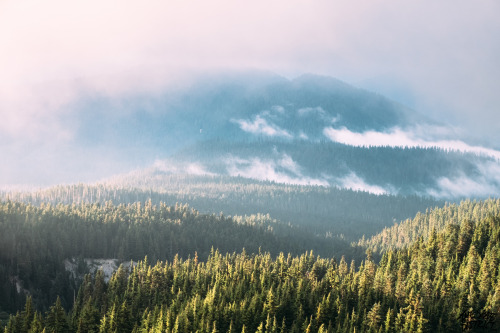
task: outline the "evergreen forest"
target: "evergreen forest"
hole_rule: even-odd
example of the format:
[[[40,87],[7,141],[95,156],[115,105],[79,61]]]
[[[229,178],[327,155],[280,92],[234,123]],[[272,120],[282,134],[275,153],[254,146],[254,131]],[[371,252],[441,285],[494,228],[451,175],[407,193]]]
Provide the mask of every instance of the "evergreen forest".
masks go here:
[[[490,332],[500,330],[500,200],[464,201],[428,209],[398,224],[386,227],[379,233],[353,242],[327,234],[316,233],[304,226],[279,221],[266,214],[239,216],[201,213],[185,204],[168,205],[151,201],[118,204],[111,202],[53,204],[49,202],[32,203],[6,199],[0,205],[0,312],[4,332],[465,332]],[[110,276],[106,276],[103,270],[90,271],[85,258],[114,258],[120,267]],[[68,261],[76,268],[69,271]]]

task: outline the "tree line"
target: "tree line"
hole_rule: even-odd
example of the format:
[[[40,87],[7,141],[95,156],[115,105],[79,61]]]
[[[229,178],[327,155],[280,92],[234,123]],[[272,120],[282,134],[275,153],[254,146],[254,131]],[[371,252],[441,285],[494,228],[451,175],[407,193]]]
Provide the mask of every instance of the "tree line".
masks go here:
[[[5,192],[2,197],[33,204],[39,207],[42,203],[63,204],[97,203],[104,204],[111,200],[115,205],[139,202],[145,203],[151,200],[156,206],[162,202],[173,205],[178,202],[186,203],[203,213],[216,214],[222,212],[226,215],[248,215],[267,214],[280,221],[302,226],[312,232],[342,237],[349,241],[356,241],[364,235],[368,237],[373,236],[385,227],[391,226],[395,222],[414,217],[417,212],[444,205],[444,201],[414,196],[377,195],[359,191],[329,187],[291,185],[245,179],[241,177],[213,176],[201,176],[170,174],[155,170],[150,170],[112,178],[102,183],[93,185],[81,184],[58,186],[36,191],[22,192]]]
[[[39,207],[19,202],[7,201],[0,204],[0,311],[12,312],[23,307],[25,293],[32,295],[35,307],[46,310],[59,294],[63,307],[69,308],[80,281],[74,280],[64,266],[64,260],[90,258],[112,258],[122,261],[139,260],[147,255],[150,260],[171,260],[177,255],[185,258],[194,257],[195,253],[202,259],[207,259],[212,246],[225,253],[240,252],[243,248],[250,253],[265,251],[275,255],[282,251],[298,254],[311,249],[324,256],[339,256],[344,254],[350,257],[360,257],[363,251],[340,239],[314,234],[295,226],[282,223],[260,214],[250,216],[228,217],[222,215],[202,214],[186,205],[178,204],[171,206],[161,203],[155,206],[152,202],[115,205],[110,202],[103,204],[57,205],[43,204]],[[80,271],[85,272],[85,266]]]
[[[34,311],[29,297],[23,310],[10,317],[5,332],[89,332],[464,332],[490,332],[500,330],[500,216],[496,215],[474,222],[467,220],[458,225],[450,224],[441,232],[432,230],[427,240],[420,237],[408,247],[386,251],[378,263],[373,258],[369,249],[361,262],[319,257],[310,252],[297,256],[281,253],[274,257],[267,253],[250,254],[246,252],[227,254],[212,249],[205,262],[196,256],[184,260],[177,256],[171,261],[152,263],[146,258],[128,269],[120,267],[107,284],[100,271],[94,276],[86,275],[71,309],[66,313],[58,298],[46,313]]]

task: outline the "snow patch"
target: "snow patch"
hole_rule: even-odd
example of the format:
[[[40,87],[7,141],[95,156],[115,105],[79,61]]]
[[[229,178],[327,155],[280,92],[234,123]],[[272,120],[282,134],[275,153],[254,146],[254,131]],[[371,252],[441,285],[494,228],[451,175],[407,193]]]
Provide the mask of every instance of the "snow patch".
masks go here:
[[[90,273],[95,274],[98,270],[102,270],[104,274],[104,278],[107,283],[115,271],[122,265],[126,268],[130,268],[131,262],[129,261],[120,261],[117,259],[97,259],[85,258],[84,261]],[[77,272],[78,264],[77,259],[73,258],[64,260],[65,269],[72,274],[73,278],[77,277]],[[131,263],[135,266],[136,262]]]

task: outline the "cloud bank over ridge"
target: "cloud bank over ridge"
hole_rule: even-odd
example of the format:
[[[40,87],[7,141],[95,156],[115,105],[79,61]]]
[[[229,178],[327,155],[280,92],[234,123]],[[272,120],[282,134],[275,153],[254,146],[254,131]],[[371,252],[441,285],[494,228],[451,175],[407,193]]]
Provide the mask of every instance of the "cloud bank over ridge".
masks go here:
[[[481,155],[490,156],[500,160],[500,151],[479,146],[472,146],[460,140],[448,140],[446,139],[430,140],[420,137],[415,129],[403,129],[396,127],[384,132],[374,131],[354,132],[344,127],[337,129],[327,126],[324,130],[324,135],[332,141],[354,146],[365,147],[376,146],[405,147],[438,148],[446,150],[454,150],[464,152],[469,152]]]
[[[299,165],[286,154],[282,154],[281,157],[274,159],[264,159],[257,157],[248,158],[248,159],[231,156],[227,157],[225,162],[228,175],[236,177],[239,176],[264,181],[272,181],[282,183],[300,185],[312,185],[329,186],[327,179],[304,176]]]

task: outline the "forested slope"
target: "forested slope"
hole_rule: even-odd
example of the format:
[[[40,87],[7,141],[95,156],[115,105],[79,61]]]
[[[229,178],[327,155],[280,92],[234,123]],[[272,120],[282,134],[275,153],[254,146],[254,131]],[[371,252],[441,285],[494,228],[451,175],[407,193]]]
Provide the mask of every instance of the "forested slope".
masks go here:
[[[447,204],[443,207],[439,208],[429,209],[424,212],[417,214],[414,218],[408,219],[398,224],[385,228],[378,234],[368,239],[363,239],[358,242],[359,246],[371,248],[374,252],[383,251],[393,248],[400,248],[408,246],[421,237],[428,239],[431,233],[435,231],[438,232],[445,229],[449,225],[460,225],[466,221],[477,222],[489,216],[496,216],[500,214],[500,199],[489,199],[484,201],[477,201],[465,200],[458,204]]]
[[[320,258],[308,253],[297,257],[281,254],[276,257],[266,254],[221,254],[215,250],[205,262],[196,258],[152,264],[145,260],[129,271],[120,268],[107,284],[99,273],[93,278],[87,275],[71,311],[66,315],[58,300],[45,315],[34,312],[28,300],[25,310],[10,319],[5,332],[21,332],[22,327],[32,328],[34,332],[57,329],[61,331],[138,332],[343,332],[490,332],[500,330],[500,217],[496,215],[474,222],[465,222],[461,226],[449,223],[443,232],[432,232],[428,240],[424,241],[420,238],[407,248],[387,251],[378,264],[369,255],[359,264]]]
[[[285,140],[274,138],[262,138],[264,139],[234,142],[222,139],[201,142],[181,150],[165,162],[173,166],[180,161],[187,163],[198,163],[208,172],[225,175],[235,175],[240,174],[249,178],[286,176],[290,179],[298,182],[306,180],[319,183],[325,183],[333,186],[348,187],[346,179],[355,175],[363,182],[365,187],[376,186],[388,193],[406,195],[429,195],[434,194],[450,198],[460,197],[462,193],[442,193],[443,189],[439,180],[461,178],[465,175],[479,182],[488,165],[498,166],[498,160],[490,156],[461,151],[427,147],[355,146],[324,140],[313,141],[305,140]],[[274,173],[269,172],[267,168],[274,168]],[[260,175],[253,171],[259,169]],[[497,184],[492,182],[493,187]]]
[[[3,197],[30,203],[38,206],[44,203],[63,204],[96,203],[104,204],[110,200],[116,205],[152,201],[153,205],[163,202],[174,206],[177,202],[186,203],[203,213],[209,213],[231,215],[246,215],[269,214],[272,218],[306,228],[312,232],[342,237],[350,241],[356,241],[364,235],[368,237],[377,233],[383,228],[405,219],[412,217],[419,211],[424,211],[430,207],[442,206],[445,202],[416,196],[375,195],[365,192],[329,187],[282,184],[267,181],[257,181],[240,177],[214,176],[201,176],[165,173],[157,170],[152,170],[145,172],[137,172],[113,178],[99,184],[92,185],[80,184],[76,185],[58,186],[38,191],[22,192],[4,192]]]
[[[31,294],[36,306],[43,309],[55,300],[56,295],[60,295],[64,306],[70,306],[75,288],[79,281],[74,281],[65,269],[63,260],[73,258],[112,258],[124,261],[138,260],[147,255],[153,262],[157,260],[171,260],[178,255],[184,258],[197,256],[201,259],[206,259],[211,249],[215,248],[224,253],[240,252],[244,249],[250,253],[268,251],[275,255],[282,251],[298,254],[312,249],[319,254],[326,256],[359,256],[360,251],[352,248],[348,242],[337,238],[315,235],[300,228],[281,223],[265,215],[228,218],[222,215],[211,215],[201,214],[185,205],[168,206],[162,203],[154,206],[151,202],[125,205],[104,204],[58,205],[43,204],[39,207],[17,202],[8,201],[0,204],[0,310],[14,311],[24,304],[24,292]]]

